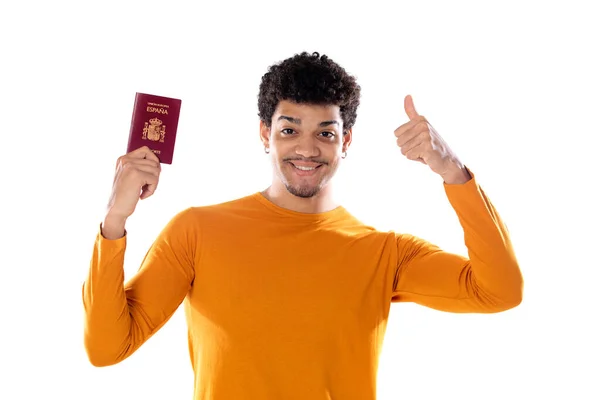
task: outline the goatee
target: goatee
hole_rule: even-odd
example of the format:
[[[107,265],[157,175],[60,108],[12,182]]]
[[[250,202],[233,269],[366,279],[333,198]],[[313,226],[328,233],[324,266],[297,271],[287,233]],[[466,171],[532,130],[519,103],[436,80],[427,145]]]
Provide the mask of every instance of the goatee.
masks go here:
[[[302,198],[309,198],[315,196],[319,191],[319,187],[295,187],[290,185],[286,185],[286,190],[287,188],[288,192],[295,196]]]

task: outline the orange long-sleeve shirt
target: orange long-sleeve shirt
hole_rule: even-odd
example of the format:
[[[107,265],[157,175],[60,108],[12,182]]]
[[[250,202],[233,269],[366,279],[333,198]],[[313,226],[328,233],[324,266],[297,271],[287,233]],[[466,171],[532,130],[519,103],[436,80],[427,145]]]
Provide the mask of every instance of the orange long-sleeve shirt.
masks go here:
[[[137,274],[125,283],[123,267],[127,239],[107,240],[98,231],[88,277],[83,286],[83,301],[86,313],[85,344],[90,361],[98,367],[119,363],[132,354],[162,326],[184,301],[189,334],[189,349],[195,377],[194,400],[267,399],[355,399],[366,400],[375,399],[378,362],[391,302],[407,301],[450,312],[499,312],[519,305],[522,294],[522,276],[506,229],[496,211],[473,177],[468,183],[443,186],[464,230],[469,258],[443,251],[432,244],[409,234],[378,231],[360,222],[342,207],[321,214],[303,214],[278,207],[258,193],[218,205],[189,208],[178,213],[167,225],[150,248]]]

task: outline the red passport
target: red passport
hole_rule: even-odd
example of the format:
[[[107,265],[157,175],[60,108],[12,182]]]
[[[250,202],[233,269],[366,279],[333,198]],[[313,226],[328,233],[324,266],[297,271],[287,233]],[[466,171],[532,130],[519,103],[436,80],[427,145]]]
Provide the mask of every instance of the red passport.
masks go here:
[[[172,164],[177,129],[181,105],[181,100],[172,98],[142,93],[137,92],[135,98],[133,112],[127,149],[127,153],[144,146],[148,146],[157,156],[162,164]]]

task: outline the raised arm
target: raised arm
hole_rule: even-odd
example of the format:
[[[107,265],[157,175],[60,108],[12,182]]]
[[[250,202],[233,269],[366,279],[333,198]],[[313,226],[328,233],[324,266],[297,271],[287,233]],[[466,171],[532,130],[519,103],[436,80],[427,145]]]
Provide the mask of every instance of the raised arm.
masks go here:
[[[132,354],[167,322],[182,302],[189,290],[194,279],[194,247],[195,235],[185,226],[185,210],[170,221],[149,249],[137,273],[129,281],[124,282],[124,259],[126,244],[126,236],[115,240],[110,240],[103,237],[101,231],[97,234],[88,275],[82,289],[83,303],[85,312],[84,343],[90,362],[96,366],[106,366],[118,363]]]
[[[454,185],[444,184],[448,198],[456,213],[464,232],[464,238],[468,253],[468,257],[447,252],[424,240],[410,235],[397,235],[398,263],[393,282],[392,301],[414,302],[435,309],[451,312],[475,312],[488,313],[504,311],[517,306],[522,301],[523,283],[522,275],[511,242],[508,232],[497,211],[473,177],[467,183]]]
[[[422,162],[442,178],[447,196],[458,217],[464,231],[464,238],[468,253],[468,257],[446,252],[425,240],[409,235],[397,235],[398,263],[393,282],[392,301],[410,301],[441,310],[453,312],[499,312],[516,306],[521,302],[523,286],[522,275],[506,227],[492,204],[476,181],[475,177],[462,163],[439,134],[429,123],[426,118],[417,113],[411,96],[405,96],[404,108],[410,120],[395,130],[397,144],[408,159]]]
[[[97,234],[87,278],[82,287],[82,297],[85,314],[84,343],[90,362],[96,366],[105,366],[118,363],[132,354],[171,317],[186,296],[194,279],[194,252],[196,240],[195,227],[190,223],[189,210],[182,211],[169,222],[152,245],[144,258],[139,271],[128,282],[124,282],[124,260],[127,236],[125,229],[125,220],[132,213],[139,198],[145,198],[153,193],[158,182],[159,165],[156,158],[146,147],[119,158],[108,213]]]

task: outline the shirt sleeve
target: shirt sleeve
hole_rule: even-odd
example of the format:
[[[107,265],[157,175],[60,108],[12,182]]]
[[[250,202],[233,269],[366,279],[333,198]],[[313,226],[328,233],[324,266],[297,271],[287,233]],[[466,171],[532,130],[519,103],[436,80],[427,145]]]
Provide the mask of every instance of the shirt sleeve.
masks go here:
[[[82,296],[85,320],[84,333],[84,343],[90,362],[96,366],[105,366],[115,364],[127,358],[164,325],[180,305],[190,289],[195,276],[194,268],[196,235],[189,221],[189,209],[176,214],[163,229],[146,254],[138,271],[128,282],[124,283],[124,259],[127,236],[114,240],[109,240],[103,237],[100,229],[96,238],[87,278],[82,287]]]
[[[468,253],[468,257],[444,251],[437,246],[423,239],[407,234],[396,234],[398,261],[393,281],[392,302],[413,302],[431,308],[448,312],[467,313],[474,312],[485,313],[500,312],[515,307],[521,302],[523,289],[523,279],[507,229],[496,210],[471,172],[471,179],[463,184],[452,185],[444,183],[444,188],[449,201],[456,213],[464,232],[464,240]]]

